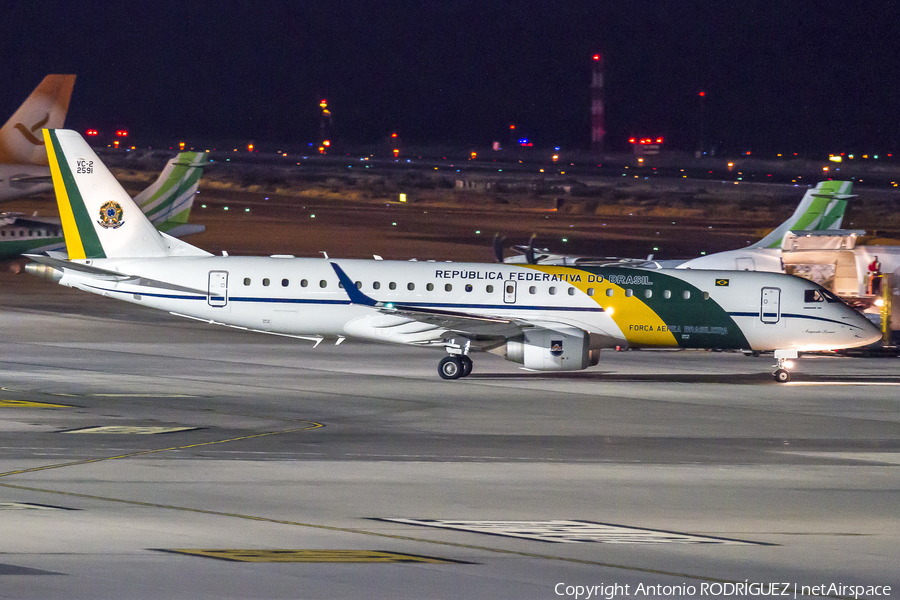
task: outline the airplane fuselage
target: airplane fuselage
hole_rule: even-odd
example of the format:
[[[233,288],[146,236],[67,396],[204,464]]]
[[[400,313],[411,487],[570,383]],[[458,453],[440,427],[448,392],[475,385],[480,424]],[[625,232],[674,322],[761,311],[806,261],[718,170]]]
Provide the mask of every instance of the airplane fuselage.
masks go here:
[[[823,350],[872,343],[877,332],[862,316],[839,302],[807,301],[807,291],[820,287],[803,279],[781,275],[708,271],[641,270],[622,268],[578,268],[496,264],[212,256],[153,259],[94,259],[84,263],[133,276],[125,281],[102,280],[66,269],[61,284],[198,319],[265,332],[290,335],[343,336],[386,342],[443,345],[454,331],[391,312],[392,305],[533,323],[545,322],[588,332],[592,348],[616,346],[764,350],[782,349]],[[353,303],[339,281],[331,262],[338,264],[363,294],[380,303],[379,308]],[[136,276],[193,291],[167,290],[141,283]],[[492,345],[487,335],[482,346]]]

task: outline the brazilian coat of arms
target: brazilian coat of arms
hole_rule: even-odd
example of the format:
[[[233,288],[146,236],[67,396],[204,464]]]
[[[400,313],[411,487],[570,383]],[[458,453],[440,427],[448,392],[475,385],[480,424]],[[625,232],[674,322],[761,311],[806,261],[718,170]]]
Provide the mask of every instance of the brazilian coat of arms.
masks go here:
[[[101,206],[100,211],[100,219],[97,223],[107,229],[111,228],[114,229],[118,228],[124,224],[123,215],[123,210],[120,204],[114,201],[108,201]]]

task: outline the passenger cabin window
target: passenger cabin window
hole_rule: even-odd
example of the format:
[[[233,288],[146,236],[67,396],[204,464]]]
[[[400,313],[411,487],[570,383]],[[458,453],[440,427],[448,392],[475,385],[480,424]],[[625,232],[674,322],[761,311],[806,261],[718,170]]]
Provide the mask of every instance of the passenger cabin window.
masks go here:
[[[626,289],[625,294],[626,297],[632,297],[633,295],[633,290],[631,289]]]
[[[529,290],[529,294],[535,294],[536,292],[536,286],[530,286],[528,292]]]
[[[444,287],[446,289],[444,290],[448,292],[452,291],[452,284],[447,283]]]
[[[590,297],[594,296],[595,290],[595,289],[591,287],[592,288],[588,288],[587,293],[588,296]]]
[[[390,282],[389,285],[389,289],[391,290],[395,290],[397,286],[396,282]]]
[[[357,281],[356,280],[355,285],[357,288],[357,289],[361,289],[362,287],[362,283],[361,281]]]
[[[669,290],[665,290],[663,293],[663,297],[666,299],[670,299],[671,297],[671,291]]]
[[[373,283],[373,289],[376,290],[380,289],[381,285],[380,282],[376,281],[374,282]]]
[[[302,279],[300,283],[301,287],[305,287],[304,288],[308,286],[308,280],[304,279]]]
[[[320,288],[326,288],[327,286],[327,281],[325,280],[320,280],[320,284],[319,282]]]
[[[557,289],[555,286],[551,286],[549,289],[549,294],[551,295],[555,295],[557,291]]]
[[[267,277],[262,280],[263,286],[268,286],[270,285],[270,281]]]
[[[465,287],[465,291],[468,292],[472,292],[473,290],[473,286],[470,284],[466,284]]]
[[[407,288],[408,290],[413,291],[415,288],[415,284],[411,282],[409,284],[408,282]]]
[[[432,283],[428,283],[426,286],[426,290],[429,291],[433,291],[434,289],[434,284]]]
[[[703,300],[709,300],[710,296],[710,295],[708,292],[704,291],[703,293],[702,291],[702,296]]]
[[[243,283],[244,286],[249,286],[251,283],[251,279],[249,278],[244,278]]]
[[[568,290],[568,295],[573,296],[575,295],[575,288],[573,287],[569,287]]]
[[[652,290],[648,289],[644,291],[644,297],[648,299],[652,297]]]
[[[613,288],[607,288],[606,290],[606,294],[608,297],[612,297],[614,293],[614,292]]]
[[[281,283],[282,287],[288,287],[289,285],[289,280],[285,278],[286,279],[282,279]]]
[[[686,300],[690,299],[691,295],[690,291],[687,291],[687,290],[683,292],[683,298]]]
[[[489,293],[493,293],[494,289],[495,288],[491,285],[487,285],[486,288],[486,292]]]

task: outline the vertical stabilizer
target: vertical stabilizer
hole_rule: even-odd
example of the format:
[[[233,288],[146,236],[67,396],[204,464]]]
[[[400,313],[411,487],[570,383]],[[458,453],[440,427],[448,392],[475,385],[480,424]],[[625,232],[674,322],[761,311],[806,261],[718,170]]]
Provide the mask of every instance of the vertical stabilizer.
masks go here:
[[[197,189],[198,189],[204,166],[209,161],[205,152],[181,152],[167,163],[157,180],[134,198],[135,202],[157,228],[163,231],[168,231],[177,226],[187,223]]]
[[[784,237],[788,231],[836,229],[840,228],[848,199],[852,197],[852,182],[846,181],[825,181],[819,183],[813,188],[808,190],[791,217],[780,225],[761,240],[749,246],[751,248],[780,248]]]
[[[75,75],[48,75],[44,79],[0,130],[0,163],[26,165],[47,165],[48,161],[41,129],[63,127],[76,77]]]
[[[167,255],[168,246],[165,240],[79,134],[70,130],[54,130],[44,129],[43,133],[67,248],[70,259],[134,257],[161,257]]]

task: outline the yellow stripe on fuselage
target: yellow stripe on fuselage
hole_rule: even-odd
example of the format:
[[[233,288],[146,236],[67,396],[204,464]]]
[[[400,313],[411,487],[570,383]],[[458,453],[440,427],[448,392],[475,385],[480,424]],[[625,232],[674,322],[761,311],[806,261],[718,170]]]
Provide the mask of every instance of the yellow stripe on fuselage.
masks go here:
[[[71,205],[59,165],[49,130],[43,128],[43,133],[56,197],[64,234],[69,259],[85,259],[86,255],[83,245],[75,220]]]
[[[547,274],[559,276],[559,284],[573,286],[587,295],[588,288],[594,288],[594,295],[590,298],[601,306],[617,325],[631,346],[677,347],[678,344],[673,334],[668,330],[667,325],[645,302],[636,295],[629,297],[625,296],[625,287],[610,283],[604,276],[602,281],[590,281],[588,277],[593,275],[577,268],[557,266],[531,265],[522,265]],[[572,281],[574,275],[579,275],[582,281]],[[613,296],[607,296],[607,289],[613,289]]]

